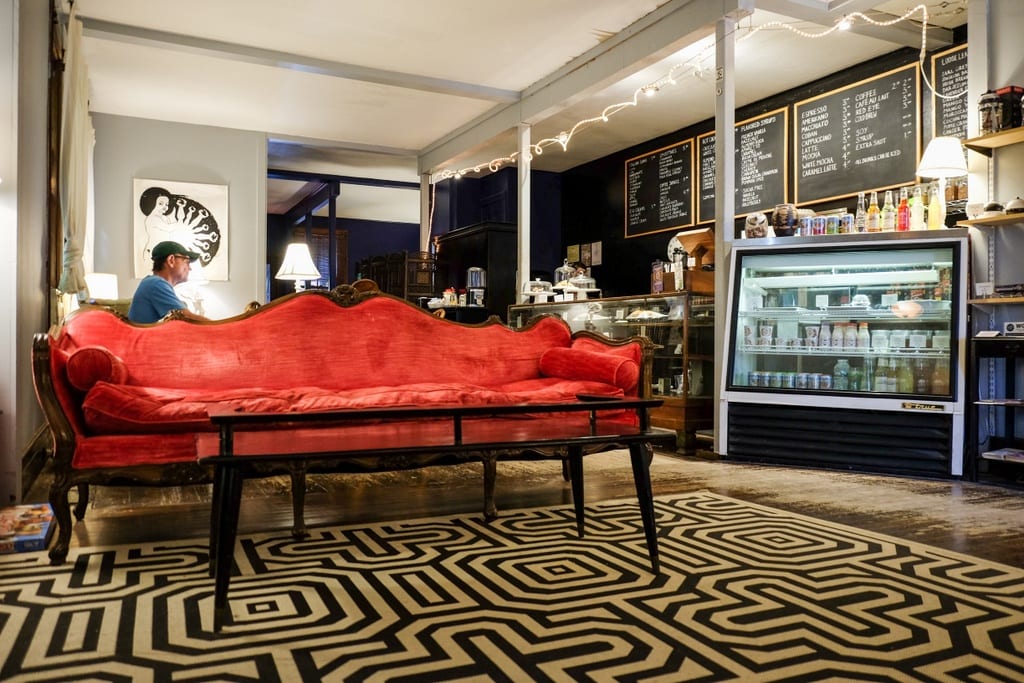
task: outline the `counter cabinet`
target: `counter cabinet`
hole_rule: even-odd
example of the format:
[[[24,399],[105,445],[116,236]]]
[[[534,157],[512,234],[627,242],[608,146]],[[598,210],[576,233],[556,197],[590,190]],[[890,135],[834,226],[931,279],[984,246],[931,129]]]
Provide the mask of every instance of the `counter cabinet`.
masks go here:
[[[713,422],[714,331],[714,297],[684,291],[655,294],[556,302],[531,303],[510,306],[508,310],[509,326],[519,329],[536,316],[549,313],[561,317],[573,331],[589,330],[616,340],[643,335],[655,344],[651,386],[646,388],[646,395],[663,399],[663,405],[651,411],[651,421],[654,426],[677,430],[679,451],[687,452],[695,448],[695,432],[700,429],[711,429]]]

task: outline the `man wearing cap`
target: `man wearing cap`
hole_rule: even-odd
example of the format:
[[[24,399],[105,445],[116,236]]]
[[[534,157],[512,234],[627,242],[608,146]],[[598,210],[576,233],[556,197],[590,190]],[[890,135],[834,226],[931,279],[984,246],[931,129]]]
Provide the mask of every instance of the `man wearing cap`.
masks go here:
[[[153,273],[142,280],[135,292],[128,314],[129,321],[140,323],[155,323],[174,310],[187,310],[186,305],[179,299],[174,290],[174,286],[189,279],[190,263],[199,258],[199,254],[188,250],[179,243],[171,241],[162,241],[154,246],[151,253],[153,264]],[[206,319],[190,313],[187,318]]]

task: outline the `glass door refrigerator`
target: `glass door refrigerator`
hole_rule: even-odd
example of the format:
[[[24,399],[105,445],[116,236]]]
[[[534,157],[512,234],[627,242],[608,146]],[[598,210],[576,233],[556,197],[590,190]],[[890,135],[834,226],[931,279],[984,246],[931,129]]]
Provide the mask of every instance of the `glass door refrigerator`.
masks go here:
[[[932,476],[961,476],[963,472],[966,308],[967,230],[908,232],[744,240],[733,245],[724,372],[722,376],[720,426],[724,435],[720,456],[739,460]]]

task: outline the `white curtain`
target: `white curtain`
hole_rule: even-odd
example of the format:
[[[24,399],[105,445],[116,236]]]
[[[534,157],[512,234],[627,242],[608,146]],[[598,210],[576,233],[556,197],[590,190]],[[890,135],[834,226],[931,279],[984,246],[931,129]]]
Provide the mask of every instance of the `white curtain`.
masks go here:
[[[82,27],[73,5],[68,22],[65,54],[60,159],[60,195],[64,242],[63,247],[63,267],[58,288],[63,294],[83,296],[87,290],[85,278],[85,249],[91,201],[91,163],[94,134],[88,107],[89,88],[87,70],[81,50]]]

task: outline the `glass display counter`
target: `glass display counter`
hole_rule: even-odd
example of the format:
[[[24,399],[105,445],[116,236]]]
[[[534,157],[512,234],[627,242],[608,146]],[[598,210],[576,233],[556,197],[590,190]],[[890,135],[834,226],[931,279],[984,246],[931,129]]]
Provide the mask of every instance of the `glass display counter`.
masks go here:
[[[664,405],[650,413],[654,426],[675,429],[679,435],[680,450],[693,449],[695,430],[710,428],[713,420],[714,334],[714,297],[681,292],[570,301],[533,303],[510,306],[508,310],[509,326],[520,329],[537,315],[554,314],[566,321],[572,331],[589,330],[613,339],[622,339],[637,335],[648,337],[655,345],[652,367],[652,381],[647,394],[664,399]]]
[[[963,457],[966,233],[958,229],[926,233],[885,233],[779,240],[750,240],[734,247],[728,336],[722,394],[726,402],[726,453],[751,459],[925,474],[962,475]]]

